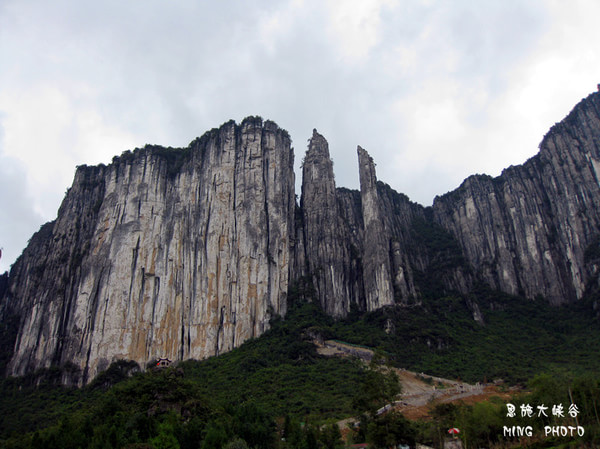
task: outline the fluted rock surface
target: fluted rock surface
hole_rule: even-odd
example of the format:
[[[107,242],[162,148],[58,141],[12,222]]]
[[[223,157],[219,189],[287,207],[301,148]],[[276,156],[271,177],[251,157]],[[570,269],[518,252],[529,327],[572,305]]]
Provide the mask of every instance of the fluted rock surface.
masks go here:
[[[358,146],[361,192],[336,187],[327,141],[315,129],[303,162],[302,200],[301,205],[302,219],[300,223],[302,241],[296,246],[303,251],[301,259],[305,261],[303,269],[294,273],[295,278],[308,275],[312,280],[318,298],[326,312],[334,316],[345,316],[354,304],[358,310],[371,311],[394,303],[396,298],[402,300],[418,294],[413,284],[412,273],[404,271],[409,263],[405,252],[406,246],[399,246],[397,237],[404,228],[394,220],[395,212],[383,209],[390,203],[411,204],[406,208],[422,212],[423,208],[393,193],[388,193],[376,178],[374,161],[365,150]],[[400,218],[403,225],[409,226],[413,216]],[[383,200],[379,195],[382,188],[384,192]]]
[[[326,312],[334,316],[343,316],[350,310],[351,297],[350,255],[348,249],[349,237],[346,226],[342,223],[333,171],[333,163],[330,158],[328,144],[323,136],[314,130],[303,163],[303,175],[301,207],[303,216],[303,235],[306,266],[307,273],[312,279],[319,301]]]
[[[426,293],[423,286],[430,290],[437,289],[438,293],[467,290],[472,279],[463,272],[464,264],[460,261],[456,263],[456,254],[462,251],[452,236],[432,221],[430,210],[410,201],[405,195],[399,194],[377,180],[373,160],[363,147],[357,149],[361,191],[335,187],[332,162],[329,156],[327,141],[315,130],[303,163],[302,219],[297,225],[302,228],[301,239],[295,248],[302,248],[302,260],[307,261],[302,269],[294,272],[294,279],[308,275],[312,280],[318,297],[325,311],[335,316],[345,316],[353,305],[359,310],[370,311],[399,302],[406,303]],[[450,255],[446,248],[437,248],[426,240],[429,236],[441,234],[455,244]],[[440,281],[431,286],[432,270]],[[423,227],[428,234],[423,236]]]
[[[290,240],[294,235],[294,189],[293,156],[288,135],[273,123],[251,118],[238,125],[230,122],[204,135],[182,151],[148,147],[116,158],[110,166],[80,167],[55,221],[42,227],[11,271],[8,301],[22,318],[9,373],[19,375],[36,368],[71,362],[82,370],[84,382],[115,359],[132,359],[142,364],[160,355],[174,359],[201,358],[232,349],[251,337],[261,334],[267,328],[271,313],[285,314],[290,260]]]
[[[366,312],[395,304],[409,304],[453,293],[468,293],[482,280],[493,288],[531,298],[541,295],[554,304],[576,301],[589,289],[600,289],[600,93],[594,93],[577,105],[564,121],[554,126],[541,142],[539,154],[522,165],[508,168],[497,178],[479,175],[470,177],[456,190],[435,199],[433,207],[420,206],[376,179],[374,162],[365,150],[358,148],[360,191],[336,187],[327,140],[314,130],[303,164],[301,205],[295,203],[293,157],[289,136],[274,123],[257,118],[245,119],[240,126],[231,121],[178,150],[151,146],[121,155],[108,166],[80,167],[54,221],[41,226],[7,276],[0,277],[0,317],[4,344],[14,348],[8,371],[17,375],[53,365],[70,365],[71,381],[85,382],[115,359],[132,359],[141,364],[161,355],[174,359],[201,358],[222,353],[265,331],[272,313],[286,315],[288,286],[300,282],[331,316],[344,317],[353,307]],[[485,323],[474,294],[465,299],[476,321]],[[11,355],[0,351],[1,360]]]
[[[383,306],[393,304],[394,300],[389,256],[390,252],[389,241],[386,237],[383,218],[377,191],[377,180],[375,172],[375,165],[372,159],[364,149],[358,146],[357,151],[358,155],[360,184],[364,231],[363,258],[365,291],[367,310],[374,310]]]
[[[532,297],[542,295],[555,305],[582,298],[588,278],[584,253],[600,231],[600,94],[594,93],[577,105],[565,120],[555,125],[544,138],[540,146],[540,152],[522,165],[508,168],[497,178],[479,175],[470,177],[456,190],[436,199],[434,203],[435,220],[457,237],[469,262],[492,287],[511,293]]]

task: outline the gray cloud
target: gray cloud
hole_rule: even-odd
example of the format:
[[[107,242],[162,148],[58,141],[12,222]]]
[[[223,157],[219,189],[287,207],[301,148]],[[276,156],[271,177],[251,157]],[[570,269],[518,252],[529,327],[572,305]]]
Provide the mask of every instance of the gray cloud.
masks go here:
[[[0,211],[2,211],[2,218],[0,222],[0,248],[2,248],[2,256],[0,260],[0,274],[9,270],[10,266],[19,255],[29,239],[43,221],[42,217],[32,209],[32,198],[28,194],[25,182],[25,169],[16,161],[3,155],[0,147],[0,193]],[[0,139],[1,137],[1,126],[0,128]]]
[[[201,2],[184,1],[98,2],[7,0],[0,7],[0,110],[4,127],[3,158],[23,168],[18,180],[23,201],[28,202],[30,229],[38,228],[42,220],[52,219],[77,164],[106,162],[126,149],[151,143],[181,147],[203,132],[232,118],[238,120],[250,114],[272,119],[292,134],[298,167],[313,127],[329,139],[338,185],[357,188],[356,144],[367,148],[377,162],[379,178],[426,205],[437,195],[456,187],[465,176],[478,171],[498,174],[503,167],[522,162],[534,153],[544,132],[595,86],[600,57],[584,49],[600,38],[593,16],[600,11],[593,1],[575,3],[503,1],[410,2],[393,0],[347,0],[343,2],[313,0]],[[1,194],[9,215],[20,215],[6,198],[10,188]]]

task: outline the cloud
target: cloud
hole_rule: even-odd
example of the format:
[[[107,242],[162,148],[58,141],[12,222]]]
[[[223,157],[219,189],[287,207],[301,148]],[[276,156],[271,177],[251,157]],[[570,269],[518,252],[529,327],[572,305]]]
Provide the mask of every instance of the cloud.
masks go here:
[[[86,94],[74,89],[68,92],[49,86],[38,85],[27,90],[17,90],[0,93],[0,104],[11,104],[10,111],[5,111],[2,123],[5,130],[3,138],[4,157],[10,158],[10,165],[14,166],[17,161],[21,164],[19,170],[26,170],[21,181],[27,188],[27,192],[36,192],[35,196],[31,201],[31,206],[40,216],[50,219],[55,217],[58,204],[62,198],[65,187],[71,183],[74,173],[74,167],[83,163],[92,164],[110,161],[115,152],[119,153],[135,142],[127,133],[104,123],[99,113],[91,105],[77,104]],[[14,173],[14,167],[10,173]]]
[[[328,34],[338,47],[340,54],[341,63],[355,63],[364,62],[368,57],[371,50],[382,41],[381,25],[383,9],[394,7],[398,2],[390,0],[347,0],[343,2],[335,0],[329,0],[326,2],[329,18]]]
[[[0,223],[0,248],[2,248],[2,256],[0,260],[0,274],[10,269],[10,265],[20,254],[31,236],[39,227],[44,219],[32,208],[32,199],[25,182],[25,169],[19,162],[5,155],[0,151],[0,196],[0,209],[2,216]]]
[[[4,133],[2,155],[19,174],[17,178],[35,226],[53,218],[77,164],[106,162],[124,150],[150,143],[183,147],[198,135],[231,119],[240,120],[248,115],[263,115],[287,129],[294,140],[297,169],[314,127],[329,140],[338,186],[358,187],[356,145],[365,146],[378,164],[378,177],[422,204],[430,204],[434,196],[456,187],[464,177],[475,172],[499,173],[507,165],[519,163],[534,154],[544,133],[596,85],[600,58],[593,49],[600,36],[595,22],[600,6],[591,1],[473,1],[326,0],[198,2],[182,0],[79,2],[72,1],[10,0],[0,3],[0,60],[8,61],[0,72],[0,110]]]

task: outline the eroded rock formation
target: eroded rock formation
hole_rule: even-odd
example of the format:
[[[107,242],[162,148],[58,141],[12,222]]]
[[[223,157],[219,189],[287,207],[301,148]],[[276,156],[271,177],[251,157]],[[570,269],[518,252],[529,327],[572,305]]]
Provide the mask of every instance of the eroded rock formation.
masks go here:
[[[117,359],[133,359],[141,365],[161,355],[176,360],[205,357],[224,352],[265,331],[273,314],[286,315],[288,287],[301,280],[313,284],[316,299],[327,313],[340,318],[353,309],[370,310],[451,293],[469,293],[476,282],[483,282],[496,289],[530,298],[542,296],[555,305],[578,300],[589,286],[600,289],[600,94],[591,94],[543,138],[539,154],[522,165],[508,168],[497,178],[479,175],[468,178],[458,189],[435,199],[433,207],[423,208],[376,179],[373,159],[359,146],[360,192],[336,187],[327,140],[314,130],[303,164],[302,202],[295,202],[293,156],[289,135],[272,122],[250,117],[238,125],[230,121],[179,150],[148,146],[115,158],[110,166],[80,167],[54,221],[41,227],[12,268],[10,275],[1,279],[0,318],[16,328],[8,343],[15,348],[7,372],[18,375],[43,367],[70,364],[80,384]],[[474,296],[467,299],[476,320],[484,322]]]
[[[268,120],[248,119],[238,126],[232,121],[194,141],[187,149],[175,150],[148,147],[116,158],[110,166],[79,167],[73,184],[61,206],[57,220],[42,227],[11,271],[8,299],[20,313],[21,323],[9,372],[18,375],[39,367],[70,362],[82,369],[84,382],[115,359],[133,359],[142,365],[160,355],[176,359],[202,358],[226,351],[265,331],[272,313],[285,314],[290,262],[290,239],[293,235],[294,189],[293,155],[287,133]]]
[[[596,92],[577,105],[565,119],[553,127],[540,144],[540,152],[522,165],[508,168],[499,177],[471,176],[456,190],[436,199],[433,206],[436,221],[452,233],[459,241],[469,262],[491,286],[506,292],[533,297],[540,294],[556,305],[581,298],[589,281],[584,253],[600,232],[600,96]]]
[[[342,316],[348,313],[352,299],[351,292],[350,256],[348,248],[349,236],[345,224],[341,218],[333,170],[333,163],[330,158],[328,144],[324,137],[314,130],[303,163],[301,208],[303,216],[303,232],[306,272],[313,280],[313,284],[320,302],[326,312],[335,316]]]

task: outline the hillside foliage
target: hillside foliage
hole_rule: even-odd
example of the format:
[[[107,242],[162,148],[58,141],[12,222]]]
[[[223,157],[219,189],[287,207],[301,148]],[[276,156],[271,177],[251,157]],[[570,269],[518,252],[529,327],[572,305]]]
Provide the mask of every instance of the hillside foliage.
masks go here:
[[[0,392],[0,448],[284,448],[336,448],[345,445],[335,421],[352,416],[358,417],[362,425],[350,433],[352,442],[369,442],[375,447],[421,442],[439,446],[447,426],[461,426],[467,446],[503,444],[512,441],[502,437],[502,426],[506,425],[506,404],[502,399],[473,405],[437,406],[428,422],[410,422],[397,412],[377,416],[375,410],[392,400],[399,391],[397,381],[377,368],[377,363],[369,365],[347,358],[326,358],[317,353],[313,338],[336,339],[373,348],[380,360],[392,365],[451,378],[483,382],[500,377],[510,384],[519,383],[531,392],[515,400],[535,403],[557,401],[568,402],[568,390],[581,410],[579,422],[587,428],[585,438],[574,440],[555,438],[533,440],[538,448],[584,441],[591,444],[600,441],[598,414],[600,402],[598,319],[592,311],[593,297],[571,308],[555,308],[481,288],[469,297],[442,297],[407,306],[396,306],[365,314],[354,311],[345,319],[336,321],[324,313],[312,298],[310,283],[304,282],[291,287],[289,310],[285,319],[275,317],[268,332],[228,353],[202,361],[185,361],[171,368],[141,372],[134,362],[119,361],[82,389],[57,386],[62,371],[56,367],[26,377],[4,379]],[[472,303],[476,300],[484,319],[483,325],[473,319]],[[531,421],[540,429],[546,424],[542,421]]]

